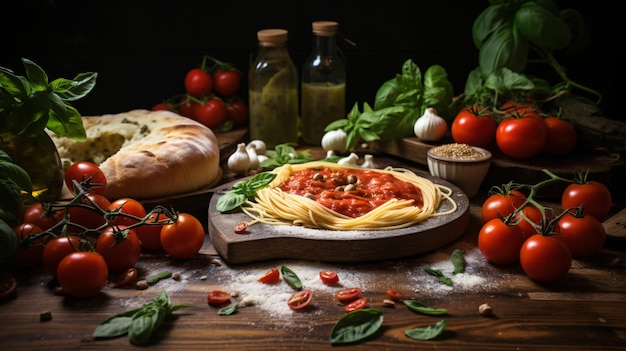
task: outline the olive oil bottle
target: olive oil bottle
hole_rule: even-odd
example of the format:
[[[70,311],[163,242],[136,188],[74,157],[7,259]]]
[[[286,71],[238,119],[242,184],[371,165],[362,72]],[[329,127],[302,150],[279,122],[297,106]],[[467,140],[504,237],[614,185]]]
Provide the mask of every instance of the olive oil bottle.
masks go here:
[[[298,94],[299,83],[298,72],[289,54],[287,47],[287,41],[288,31],[283,29],[265,29],[257,32],[258,48],[256,55],[253,59],[249,72],[249,131],[251,140],[257,139],[263,140],[268,148],[273,148],[278,144],[298,142],[299,105]]]
[[[303,64],[301,86],[301,137],[306,144],[319,145],[324,134],[324,130],[328,124],[339,119],[346,118],[345,110],[346,96],[346,72],[344,59],[336,44],[336,36],[338,29],[338,23],[331,21],[317,21],[312,23],[314,37],[313,50]]]

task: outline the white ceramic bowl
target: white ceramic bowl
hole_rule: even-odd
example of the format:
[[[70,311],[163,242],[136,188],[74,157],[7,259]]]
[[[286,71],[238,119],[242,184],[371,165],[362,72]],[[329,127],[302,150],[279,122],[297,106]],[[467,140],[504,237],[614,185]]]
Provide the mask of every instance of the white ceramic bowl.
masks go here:
[[[478,147],[471,146],[464,144],[444,144],[430,149],[427,153],[427,161],[429,170],[431,175],[448,181],[457,186],[471,198],[477,194],[490,166],[492,155],[488,150]]]

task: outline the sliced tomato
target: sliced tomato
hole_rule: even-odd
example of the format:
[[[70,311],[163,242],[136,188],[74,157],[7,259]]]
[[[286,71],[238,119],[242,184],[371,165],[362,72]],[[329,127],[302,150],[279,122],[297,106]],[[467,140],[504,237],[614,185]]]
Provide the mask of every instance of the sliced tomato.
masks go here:
[[[208,295],[207,300],[209,305],[215,306],[219,306],[228,303],[230,300],[230,296],[227,292],[220,290],[212,290]]]
[[[0,275],[0,302],[14,298],[16,294],[17,281],[15,277],[11,274],[7,272],[2,272]]]
[[[347,312],[352,312],[356,310],[362,309],[367,306],[368,301],[368,297],[363,297],[356,300],[355,300],[348,304],[344,306],[344,310]]]
[[[356,288],[349,288],[341,290],[335,293],[335,296],[338,301],[343,302],[349,302],[353,301],[359,297],[362,292],[363,291],[359,288],[354,287]]]
[[[391,289],[390,289],[386,291],[387,296],[394,301],[401,301],[406,300],[406,296],[401,292],[397,290]]]
[[[275,268],[268,271],[262,276],[257,280],[260,282],[266,284],[272,284],[276,283],[280,281],[280,271]]]
[[[320,271],[319,275],[323,283],[327,285],[332,285],[336,284],[339,280],[339,278],[336,272],[329,270],[323,270],[325,271]]]
[[[312,299],[312,294],[310,289],[305,289],[298,292],[289,298],[288,302],[288,306],[293,310],[300,310],[304,309],[309,306]]]

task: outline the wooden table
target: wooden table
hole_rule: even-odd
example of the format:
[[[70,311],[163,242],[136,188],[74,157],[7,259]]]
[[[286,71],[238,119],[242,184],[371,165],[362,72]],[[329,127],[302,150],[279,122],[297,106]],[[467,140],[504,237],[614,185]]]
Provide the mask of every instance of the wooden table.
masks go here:
[[[38,268],[16,273],[18,280],[17,298],[0,303],[0,350],[44,350],[134,349],[127,337],[94,341],[92,334],[94,328],[111,316],[136,307],[156,297],[159,292],[166,291],[174,304],[193,305],[193,308],[176,311],[173,317],[165,320],[149,347],[156,350],[184,349],[215,350],[329,350],[337,347],[329,344],[329,334],[333,326],[346,313],[333,297],[333,292],[343,287],[359,286],[369,300],[369,307],[381,309],[384,317],[383,327],[369,340],[339,348],[343,350],[411,350],[415,349],[462,350],[625,350],[626,343],[626,255],[623,241],[608,241],[602,253],[587,259],[574,261],[566,279],[552,284],[539,284],[528,278],[518,265],[498,266],[487,263],[476,248],[477,234],[481,226],[480,207],[486,196],[485,191],[471,200],[469,227],[460,239],[433,252],[394,260],[344,264],[290,260],[278,260],[231,266],[221,260],[207,238],[204,247],[194,259],[183,262],[172,260],[162,254],[143,254],[137,267],[143,278],[164,270],[181,274],[181,280],[163,280],[145,290],[106,287],[98,296],[80,299],[55,294],[50,277]],[[257,282],[256,278],[270,269],[284,265],[295,271],[314,295],[313,305],[304,312],[293,312],[286,308],[286,299],[295,292],[284,282],[269,286]],[[445,286],[423,271],[426,266],[448,270],[450,255],[456,249],[463,249],[467,263],[463,279],[455,280],[452,287]],[[448,314],[441,316],[420,315],[400,304],[390,307],[383,304],[386,289],[396,289],[428,306],[447,309]],[[207,304],[207,294],[215,289],[239,293],[232,301],[252,300],[257,304],[241,308],[231,316],[218,316],[218,309]],[[434,340],[418,341],[405,337],[404,330],[432,325],[443,318],[448,323],[444,333]],[[325,287],[316,276],[322,268],[339,272],[341,286]],[[479,314],[479,306],[485,302],[493,308],[493,317]],[[51,313],[51,321],[39,321],[43,312]]]

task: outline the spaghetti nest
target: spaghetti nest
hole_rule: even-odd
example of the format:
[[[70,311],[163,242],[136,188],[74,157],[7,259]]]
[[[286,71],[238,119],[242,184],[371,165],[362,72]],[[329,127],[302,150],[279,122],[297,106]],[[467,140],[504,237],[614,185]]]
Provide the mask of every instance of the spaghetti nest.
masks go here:
[[[458,206],[451,197],[452,190],[445,186],[435,184],[429,180],[419,176],[409,170],[388,167],[382,170],[369,170],[393,175],[395,178],[412,184],[421,191],[423,202],[421,206],[415,206],[413,200],[392,198],[368,212],[357,217],[353,217],[342,214],[321,204],[310,197],[293,194],[283,191],[279,186],[298,171],[308,169],[329,168],[346,171],[353,170],[365,170],[361,167],[342,165],[321,161],[292,165],[288,164],[275,168],[272,172],[278,175],[268,186],[258,190],[255,199],[242,205],[242,211],[253,219],[249,224],[260,223],[275,225],[294,225],[312,228],[347,231],[348,230],[389,230],[407,227],[423,221],[431,217],[445,215],[455,212]],[[449,201],[452,205],[450,209],[436,212],[443,201]]]

